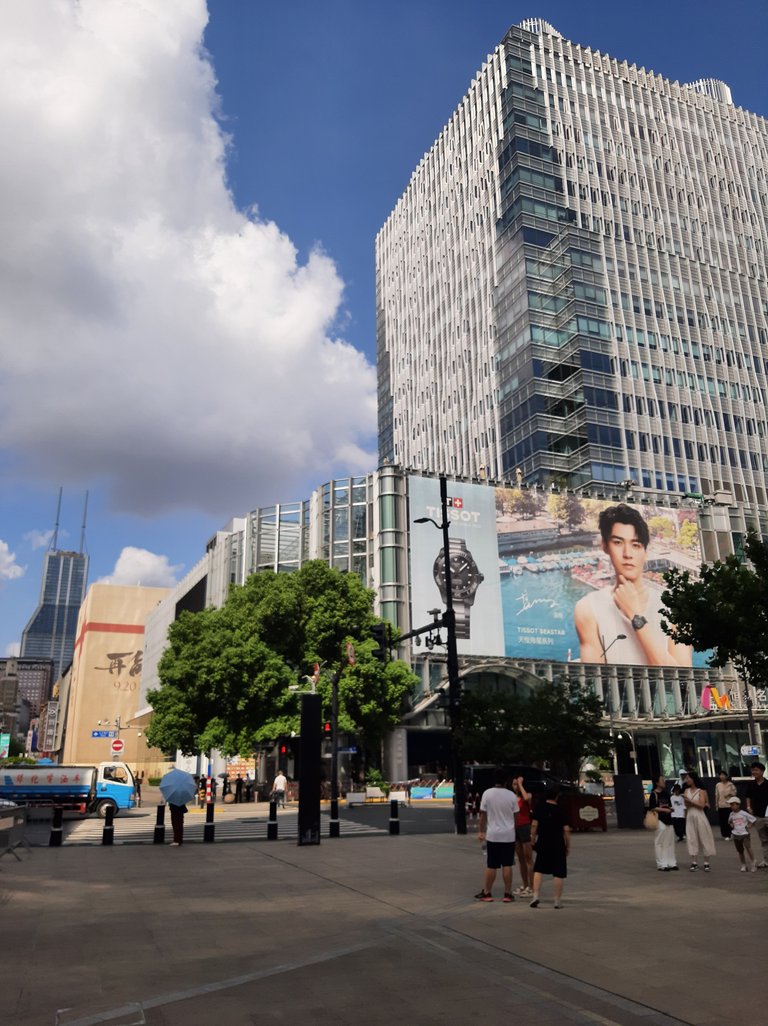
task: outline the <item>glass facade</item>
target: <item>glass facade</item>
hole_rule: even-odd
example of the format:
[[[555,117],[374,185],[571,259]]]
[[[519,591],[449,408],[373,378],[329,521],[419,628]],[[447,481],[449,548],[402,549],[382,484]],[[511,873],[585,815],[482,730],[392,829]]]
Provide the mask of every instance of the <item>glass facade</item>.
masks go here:
[[[83,553],[55,550],[45,554],[40,600],[39,604],[22,633],[20,656],[27,658],[52,659],[54,666],[54,680],[58,679],[71,663],[73,658],[78,614],[85,595],[88,565],[88,556]]]
[[[534,19],[513,28],[487,60],[423,161],[376,239],[380,458],[417,470],[508,480],[518,474],[529,484],[612,489],[629,479],[639,488],[672,493],[724,491],[755,513],[768,507],[765,478],[768,467],[768,285],[768,122],[734,105],[727,85],[708,78],[685,86],[563,39],[549,24]]]
[[[256,571],[270,569],[276,572],[285,572],[298,569],[308,557],[309,547],[309,503],[305,501],[260,508],[250,512],[248,524],[249,556],[245,570],[246,575]],[[233,551],[232,558],[233,567],[239,564],[238,553]]]

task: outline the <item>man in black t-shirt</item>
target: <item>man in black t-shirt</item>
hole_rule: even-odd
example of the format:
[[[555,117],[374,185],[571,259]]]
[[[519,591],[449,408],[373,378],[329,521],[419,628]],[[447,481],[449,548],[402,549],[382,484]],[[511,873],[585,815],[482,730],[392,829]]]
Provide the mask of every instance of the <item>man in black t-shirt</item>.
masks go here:
[[[756,817],[755,828],[761,842],[762,850],[762,856],[761,861],[757,863],[758,868],[768,868],[768,820],[765,815],[768,805],[768,781],[765,777],[765,766],[760,762],[753,762],[751,768],[753,780],[747,785],[746,796],[747,811]]]

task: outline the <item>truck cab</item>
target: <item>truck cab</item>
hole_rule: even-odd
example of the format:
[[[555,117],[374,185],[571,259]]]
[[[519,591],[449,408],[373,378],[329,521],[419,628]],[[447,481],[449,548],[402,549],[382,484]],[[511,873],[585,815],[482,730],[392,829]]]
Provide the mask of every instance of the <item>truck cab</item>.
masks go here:
[[[128,766],[121,762],[104,762],[99,764],[96,785],[96,792],[92,807],[96,810],[99,816],[104,817],[108,808],[112,807],[115,813],[120,809],[128,809],[136,807],[136,795],[134,778]]]

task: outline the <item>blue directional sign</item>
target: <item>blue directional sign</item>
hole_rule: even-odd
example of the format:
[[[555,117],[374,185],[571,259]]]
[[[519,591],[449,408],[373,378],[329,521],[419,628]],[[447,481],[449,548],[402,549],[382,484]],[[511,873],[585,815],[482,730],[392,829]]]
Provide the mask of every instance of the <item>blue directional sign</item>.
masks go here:
[[[95,730],[91,732],[91,738],[105,738],[109,739],[117,737],[117,730]]]

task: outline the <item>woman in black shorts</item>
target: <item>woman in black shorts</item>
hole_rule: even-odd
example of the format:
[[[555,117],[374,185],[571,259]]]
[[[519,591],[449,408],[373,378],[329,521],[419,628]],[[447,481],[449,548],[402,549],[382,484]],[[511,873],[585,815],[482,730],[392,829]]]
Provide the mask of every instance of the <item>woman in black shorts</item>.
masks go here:
[[[533,868],[533,895],[530,907],[537,908],[540,901],[540,891],[544,874],[552,876],[554,881],[554,906],[557,910],[562,907],[562,896],[564,880],[567,876],[567,858],[570,846],[570,829],[566,824],[558,802],[560,791],[559,786],[553,786],[545,791],[545,801],[539,801],[533,814],[531,837],[532,846],[536,856]]]

